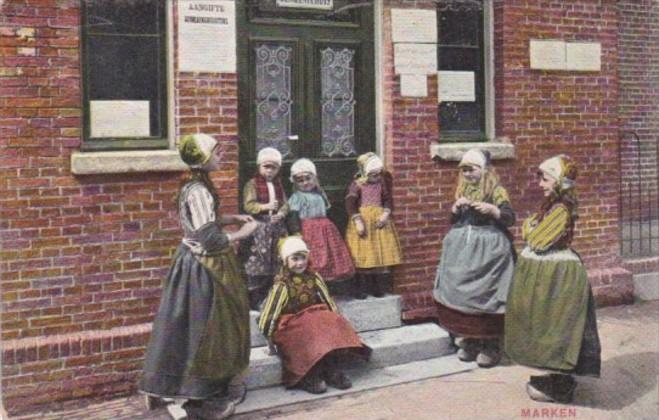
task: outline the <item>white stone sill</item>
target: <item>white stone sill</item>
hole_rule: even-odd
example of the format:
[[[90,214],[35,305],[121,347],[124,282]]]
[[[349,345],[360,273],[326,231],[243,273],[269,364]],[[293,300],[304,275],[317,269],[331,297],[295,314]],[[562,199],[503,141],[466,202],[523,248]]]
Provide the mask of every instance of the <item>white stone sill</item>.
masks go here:
[[[464,153],[471,148],[477,148],[489,151],[493,160],[512,159],[515,157],[515,152],[514,145],[502,139],[499,139],[488,142],[475,142],[453,143],[438,143],[430,145],[430,153],[431,159],[438,159],[442,161],[460,161]]]
[[[74,152],[71,156],[71,172],[76,175],[95,174],[128,173],[153,172],[173,172],[184,171],[188,169],[187,165],[181,160],[177,151],[173,150],[142,150],[140,151],[122,151],[100,152]]]

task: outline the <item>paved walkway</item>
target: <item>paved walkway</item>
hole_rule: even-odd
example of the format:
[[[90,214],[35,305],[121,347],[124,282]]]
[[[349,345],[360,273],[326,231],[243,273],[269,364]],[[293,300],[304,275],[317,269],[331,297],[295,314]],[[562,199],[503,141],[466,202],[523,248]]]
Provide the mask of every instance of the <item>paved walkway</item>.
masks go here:
[[[657,380],[659,361],[659,300],[627,306],[611,307],[598,310],[598,323],[603,349],[602,377],[598,379],[580,378],[573,405],[561,405],[537,403],[528,399],[523,386],[530,375],[538,371],[519,366],[503,365],[490,369],[479,369],[469,372],[359,393],[233,417],[237,420],[265,419],[292,420],[358,419],[363,420],[488,419],[561,418],[592,419],[659,419],[659,391]],[[68,410],[13,418],[22,420],[33,419],[47,420],[62,419],[110,419],[115,420],[130,419],[163,420],[170,419],[164,409],[146,413],[138,396],[93,404],[79,402]]]

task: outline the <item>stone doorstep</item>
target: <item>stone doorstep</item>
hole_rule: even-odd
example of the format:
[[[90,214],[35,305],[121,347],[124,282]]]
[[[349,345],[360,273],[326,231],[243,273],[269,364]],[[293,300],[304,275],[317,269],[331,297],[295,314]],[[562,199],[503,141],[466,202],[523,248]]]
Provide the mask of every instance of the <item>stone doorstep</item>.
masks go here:
[[[371,359],[367,362],[355,363],[354,367],[362,366],[368,369],[380,368],[444,356],[453,352],[448,333],[435,324],[427,323],[359,333],[364,342],[373,349]],[[280,358],[275,355],[269,355],[267,347],[258,347],[251,350],[249,372],[246,379],[248,389],[261,388],[280,384],[282,372]]]
[[[376,330],[399,327],[402,325],[401,317],[402,305],[402,297],[397,295],[387,295],[381,298],[369,297],[363,300],[340,298],[336,299],[337,304],[343,316],[350,321],[357,332],[371,331]],[[266,346],[267,342],[265,338],[260,332],[258,328],[257,319],[260,312],[254,311],[250,311],[250,319],[251,343],[252,347],[257,347]]]
[[[246,400],[236,408],[236,414],[241,414],[260,411],[315,400],[337,397],[380,388],[432,378],[451,375],[469,371],[478,368],[475,362],[466,363],[459,361],[455,355],[450,355],[375,369],[370,369],[362,367],[355,367],[347,371],[353,382],[353,387],[347,390],[342,391],[331,388],[324,394],[312,394],[299,390],[287,389],[282,386],[276,386],[249,391]],[[169,404],[168,410],[173,419],[180,420],[185,419],[185,413],[179,404]]]
[[[653,273],[648,273],[636,274],[633,276],[634,288],[634,297],[640,300],[659,300],[659,272],[655,272]]]

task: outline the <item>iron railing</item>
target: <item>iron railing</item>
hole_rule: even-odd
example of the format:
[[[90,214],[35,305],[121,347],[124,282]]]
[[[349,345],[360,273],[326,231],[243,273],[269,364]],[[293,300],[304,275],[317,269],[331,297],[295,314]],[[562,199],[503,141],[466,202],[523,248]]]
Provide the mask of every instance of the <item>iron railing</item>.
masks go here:
[[[621,242],[621,254],[623,258],[635,258],[659,255],[659,138],[654,141],[642,141],[636,131],[621,131],[619,138],[619,166],[620,170],[619,191],[619,215]]]

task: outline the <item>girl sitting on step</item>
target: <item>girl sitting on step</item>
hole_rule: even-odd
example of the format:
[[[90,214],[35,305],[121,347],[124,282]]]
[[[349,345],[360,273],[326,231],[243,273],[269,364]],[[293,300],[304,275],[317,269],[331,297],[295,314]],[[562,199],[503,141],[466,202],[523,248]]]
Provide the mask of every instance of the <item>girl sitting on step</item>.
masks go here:
[[[319,274],[309,268],[309,250],[305,242],[298,236],[291,236],[281,240],[279,250],[283,264],[268,295],[260,316],[259,329],[268,339],[271,351],[279,353],[283,366],[283,381],[285,386],[300,388],[311,393],[324,393],[328,385],[338,389],[346,389],[352,386],[350,379],[338,366],[342,359],[352,357],[368,358],[372,350],[363,343],[349,322],[339,314],[336,304],[329,294],[326,284]]]

